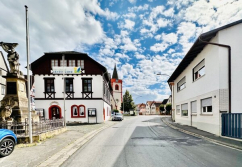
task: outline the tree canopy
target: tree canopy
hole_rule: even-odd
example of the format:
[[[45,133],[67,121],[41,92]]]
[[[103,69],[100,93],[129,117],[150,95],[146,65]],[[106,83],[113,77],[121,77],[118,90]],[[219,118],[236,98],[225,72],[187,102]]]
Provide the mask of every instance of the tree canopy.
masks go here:
[[[133,101],[132,96],[127,89],[125,93],[123,96],[123,102],[121,104],[120,110],[121,110],[124,111],[128,111],[129,113],[130,110],[134,110],[136,106],[135,105]],[[123,110],[123,106],[124,106],[124,110]],[[124,101],[124,104],[123,103]]]

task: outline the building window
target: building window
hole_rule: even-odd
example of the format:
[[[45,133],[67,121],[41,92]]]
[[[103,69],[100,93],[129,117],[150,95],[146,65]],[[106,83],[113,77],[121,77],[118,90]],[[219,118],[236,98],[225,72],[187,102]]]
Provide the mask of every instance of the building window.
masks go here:
[[[74,91],[73,88],[73,78],[67,78],[65,79],[66,83],[65,88],[66,86],[66,92],[73,92]]]
[[[180,105],[177,105],[176,108],[176,114],[180,114]]]
[[[181,110],[182,116],[188,116],[188,103],[184,104],[181,105]]]
[[[84,69],[84,60],[77,60],[77,66],[80,67],[82,68],[80,69]]]
[[[67,60],[64,60],[64,67],[67,67]],[[63,66],[63,60],[60,60],[60,66]]]
[[[205,75],[205,59],[203,59],[200,63],[193,68],[193,81],[197,80],[198,79],[204,75]]]
[[[177,91],[179,91],[185,88],[186,81],[186,77],[183,77],[177,84]]]
[[[193,113],[197,113],[197,101],[192,101],[191,104],[191,112]]]
[[[202,113],[211,113],[212,111],[212,98],[205,98],[207,99],[202,99],[201,102],[202,109]]]
[[[75,67],[76,65],[75,64],[75,60],[69,60],[69,67]]]
[[[5,86],[3,85],[1,85],[1,95],[5,95]]]
[[[92,79],[83,79],[83,92],[92,92]]]
[[[77,106],[74,106],[72,109],[72,113],[74,117],[77,117],[78,115],[78,110]]]
[[[81,117],[85,117],[85,106],[81,105],[80,107],[79,105],[79,116]]]
[[[115,90],[119,90],[119,87],[116,83],[115,88]]]
[[[74,105],[72,106],[71,107],[71,117],[74,118],[82,118],[86,117],[86,115],[85,106],[83,105],[78,105],[80,106]]]
[[[57,67],[58,65],[58,60],[51,60],[51,67]]]
[[[54,78],[46,78],[45,81],[45,92],[55,92],[54,83]]]

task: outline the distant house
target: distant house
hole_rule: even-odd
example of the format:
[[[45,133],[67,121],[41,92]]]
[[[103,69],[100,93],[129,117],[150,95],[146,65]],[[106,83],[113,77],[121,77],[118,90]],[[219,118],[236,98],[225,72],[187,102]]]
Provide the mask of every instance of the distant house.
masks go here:
[[[221,113],[242,113],[241,105],[242,97],[242,90],[241,86],[242,80],[241,74],[242,68],[241,64],[242,60],[242,49],[241,45],[242,37],[242,20],[240,20],[200,35],[173,73],[169,79],[168,82],[172,88],[173,104],[174,111],[172,114],[176,122],[186,125],[190,125],[217,135],[221,135]]]
[[[0,84],[1,90],[0,97],[0,101],[2,100],[6,93],[6,79],[2,77],[5,76],[6,76],[9,70],[5,59],[1,51],[0,52]],[[0,105],[1,107],[1,102]]]
[[[159,106],[163,103],[160,101],[147,101],[146,104],[146,115],[159,115],[160,113],[160,111]]]
[[[140,115],[145,115],[146,111],[146,105],[143,103],[138,104],[136,106],[136,110],[139,114]]]

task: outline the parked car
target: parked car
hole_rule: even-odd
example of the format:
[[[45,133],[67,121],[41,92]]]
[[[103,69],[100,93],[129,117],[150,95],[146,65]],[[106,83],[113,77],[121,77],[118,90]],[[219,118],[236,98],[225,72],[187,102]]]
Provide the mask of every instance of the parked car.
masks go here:
[[[10,130],[6,129],[0,129],[0,157],[4,157],[9,155],[13,152],[14,148],[17,143],[17,138],[15,134]]]
[[[112,121],[117,120],[118,120],[122,121],[123,119],[123,115],[121,113],[117,113],[112,116]]]

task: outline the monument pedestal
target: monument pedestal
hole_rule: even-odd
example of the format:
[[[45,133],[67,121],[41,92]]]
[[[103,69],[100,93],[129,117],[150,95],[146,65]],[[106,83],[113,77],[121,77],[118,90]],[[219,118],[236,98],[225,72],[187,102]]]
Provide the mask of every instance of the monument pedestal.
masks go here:
[[[28,100],[26,92],[26,80],[22,77],[24,76],[13,73],[8,73],[6,77],[5,75],[4,78],[6,78],[6,94],[2,101],[1,100],[1,105],[0,112],[4,112],[3,111],[6,106],[8,106],[12,109],[12,113],[10,117],[14,119],[13,120],[19,123],[21,122],[25,122],[25,119],[28,118],[29,114],[28,107]],[[39,116],[33,112],[31,114],[34,122],[39,122]]]

